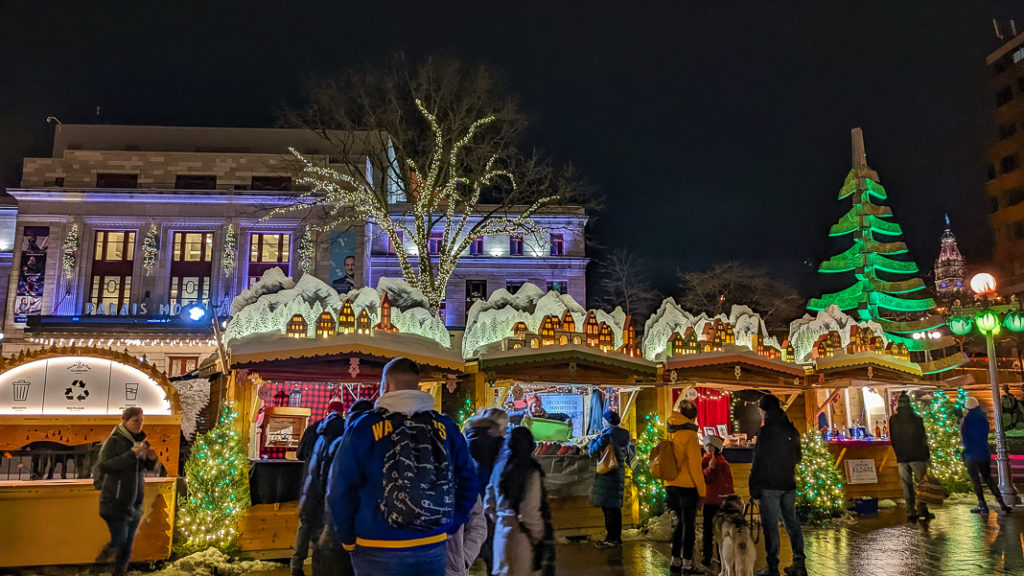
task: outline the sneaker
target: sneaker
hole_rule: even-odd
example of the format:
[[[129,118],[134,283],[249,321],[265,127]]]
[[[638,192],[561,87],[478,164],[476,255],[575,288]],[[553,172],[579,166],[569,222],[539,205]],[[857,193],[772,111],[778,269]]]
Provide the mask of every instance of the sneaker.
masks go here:
[[[599,548],[610,548],[620,546],[622,542],[617,542],[606,540],[602,540],[595,543],[595,546]]]
[[[976,514],[989,514],[989,508],[986,506],[980,506],[980,505],[976,507],[971,509],[970,512]]]
[[[670,575],[674,576],[678,576],[682,575],[683,571],[683,562],[681,558],[673,558],[670,567]]]
[[[1006,514],[1010,514],[1013,512],[1013,508],[1004,504],[1001,507],[1002,512]]]

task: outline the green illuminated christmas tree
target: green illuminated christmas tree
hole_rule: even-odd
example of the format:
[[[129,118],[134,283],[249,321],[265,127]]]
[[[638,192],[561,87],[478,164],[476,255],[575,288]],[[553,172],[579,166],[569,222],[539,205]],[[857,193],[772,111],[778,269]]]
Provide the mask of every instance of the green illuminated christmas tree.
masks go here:
[[[843,485],[843,475],[835,463],[835,458],[829,450],[821,435],[813,431],[808,431],[801,438],[802,459],[797,468],[796,481],[797,486],[796,497],[796,505],[806,511],[810,521],[820,521],[841,514],[845,507],[845,493]]]
[[[176,550],[186,554],[214,547],[227,552],[234,547],[237,537],[237,525],[249,506],[248,464],[245,445],[241,436],[235,429],[238,414],[229,402],[223,408],[218,424],[210,431],[199,435],[194,442],[189,460],[185,464],[187,495],[178,495]]]
[[[662,481],[654,477],[648,466],[651,451],[664,438],[664,425],[658,416],[654,414],[647,414],[644,418],[644,426],[638,439],[636,447],[636,456],[633,461],[632,469],[633,475],[633,482],[636,488],[640,511],[641,522],[661,514],[664,510],[666,492]]]
[[[928,339],[914,339],[911,335],[945,326],[942,315],[933,313],[935,302],[925,291],[925,283],[918,277],[919,267],[905,256],[908,252],[906,244],[898,239],[902,232],[900,226],[892,220],[893,213],[889,207],[876,203],[887,199],[886,191],[879,181],[878,173],[867,166],[862,133],[857,127],[852,131],[853,149],[853,165],[839,193],[839,200],[850,198],[853,206],[830,230],[830,237],[849,237],[853,243],[847,250],[832,257],[820,265],[819,272],[825,274],[853,273],[854,282],[845,289],[810,300],[807,307],[813,311],[823,311],[833,304],[844,311],[855,310],[860,320],[872,320],[880,324],[890,340],[905,344],[910,351],[933,350],[953,345],[952,338]],[[941,370],[953,368],[958,362],[950,362],[941,363]]]
[[[930,451],[929,472],[952,493],[960,492],[966,493],[971,491],[972,486],[962,459],[962,448],[959,424],[959,418],[963,411],[963,406],[968,396],[966,390],[958,389],[956,400],[951,400],[945,391],[936,391],[927,405],[914,402],[914,409],[923,419]]]

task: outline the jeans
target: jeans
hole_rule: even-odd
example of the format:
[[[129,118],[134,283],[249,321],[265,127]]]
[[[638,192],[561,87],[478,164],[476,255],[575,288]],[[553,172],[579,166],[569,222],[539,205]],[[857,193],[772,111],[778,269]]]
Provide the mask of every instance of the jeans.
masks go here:
[[[699,499],[697,488],[686,488],[671,486],[666,486],[667,506],[676,513],[673,522],[673,535],[671,547],[672,558],[679,558],[682,551],[682,559],[692,560],[695,541],[696,515]]]
[[[109,549],[116,551],[113,570],[114,574],[126,572],[130,561],[134,540],[141,517],[141,511],[135,511],[131,517],[114,520],[105,519],[111,536],[110,542],[105,546]]]
[[[902,482],[903,495],[907,506],[907,513],[910,515],[923,515],[927,513],[927,505],[923,502],[918,506],[916,500],[916,486],[924,477],[927,471],[928,461],[916,461],[914,462],[902,462],[898,463],[898,468],[899,476]]]
[[[352,562],[356,576],[445,576],[446,562],[446,547],[445,542],[425,546],[403,549],[379,548],[357,546],[351,554]]]
[[[710,566],[713,558],[714,533],[714,519],[721,507],[719,504],[703,504],[703,532],[702,563],[706,566]]]
[[[795,490],[772,490],[764,489],[759,499],[760,513],[764,535],[766,555],[766,559],[769,569],[777,570],[779,562],[780,540],[778,529],[780,517],[788,534],[793,554],[793,564],[801,566],[805,563],[804,544],[800,522],[796,514],[795,501]]]
[[[965,460],[965,462],[968,472],[973,484],[975,493],[980,507],[986,507],[983,491],[983,484],[987,485],[993,494],[997,503],[1002,507],[1004,503],[996,480],[991,477],[991,461],[986,461],[982,462]]]
[[[621,542],[622,538],[622,517],[621,508],[607,507],[602,509],[604,516],[605,526],[607,534],[606,541],[611,542]]]
[[[295,541],[293,547],[293,554],[289,563],[292,571],[301,571],[305,560],[308,556],[312,534],[312,528],[311,524],[300,519],[296,532]]]

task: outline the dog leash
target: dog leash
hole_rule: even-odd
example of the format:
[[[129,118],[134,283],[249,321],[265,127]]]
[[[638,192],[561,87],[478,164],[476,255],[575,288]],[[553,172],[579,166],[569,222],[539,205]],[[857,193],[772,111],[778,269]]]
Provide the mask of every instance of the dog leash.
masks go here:
[[[759,519],[759,510],[757,507],[753,498],[752,498],[747,501],[743,511],[743,517],[747,518],[749,514],[749,524],[753,543],[757,544],[759,541],[761,533],[761,523]]]

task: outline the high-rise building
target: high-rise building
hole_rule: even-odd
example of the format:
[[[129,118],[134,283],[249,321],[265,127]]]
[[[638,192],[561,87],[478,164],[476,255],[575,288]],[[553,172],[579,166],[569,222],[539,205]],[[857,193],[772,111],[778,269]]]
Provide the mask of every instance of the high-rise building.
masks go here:
[[[962,302],[966,302],[969,294],[966,282],[966,266],[965,261],[958,248],[956,237],[951,231],[949,219],[947,214],[946,221],[946,227],[941,239],[940,256],[935,260],[934,273],[936,300],[943,306],[947,306],[959,299]]]
[[[1018,33],[1011,25],[1010,32],[1012,37],[1002,37],[997,27],[997,34],[1004,43],[986,58],[986,63],[992,73],[989,85],[993,100],[996,139],[987,150],[987,193],[990,205],[990,222],[993,233],[993,263],[1002,270],[1001,285],[1003,290],[1013,293],[1024,292],[1024,170],[1021,165],[1024,160],[1024,32]]]

